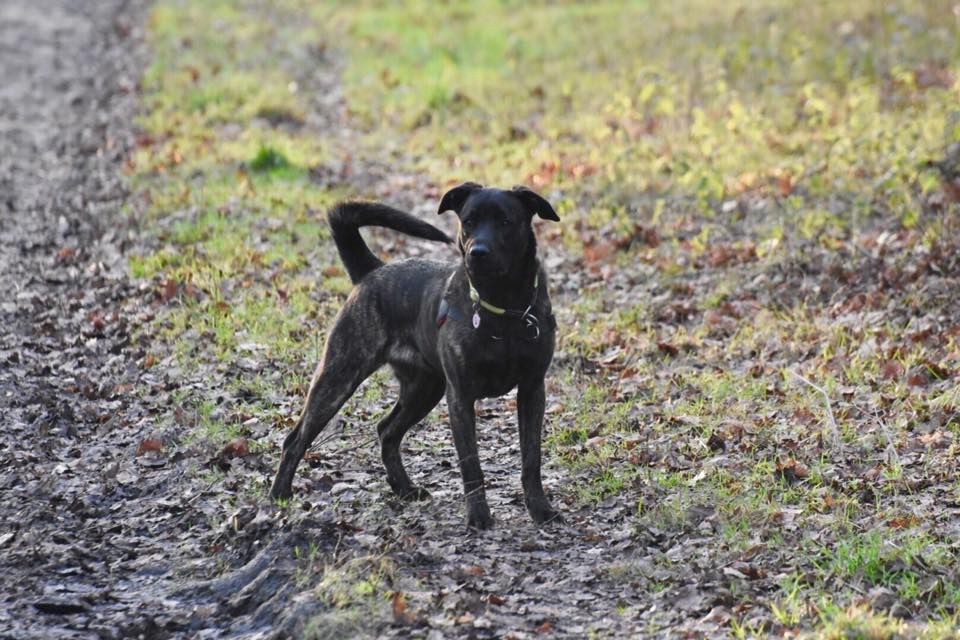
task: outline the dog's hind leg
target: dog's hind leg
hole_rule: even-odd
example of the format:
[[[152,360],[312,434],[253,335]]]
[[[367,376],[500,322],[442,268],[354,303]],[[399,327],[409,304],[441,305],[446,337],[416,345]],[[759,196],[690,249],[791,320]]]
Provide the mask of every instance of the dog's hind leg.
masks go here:
[[[352,335],[355,331],[350,322],[339,321],[328,338],[324,355],[312,381],[303,411],[297,424],[283,442],[281,460],[270,490],[271,499],[288,498],[292,495],[292,482],[298,465],[309,447],[331,419],[361,383],[383,364],[378,355],[380,348],[365,336]]]
[[[380,421],[377,428],[381,446],[382,459],[387,472],[387,479],[393,491],[403,499],[429,499],[429,492],[413,485],[402,463],[400,452],[400,444],[409,428],[421,421],[436,405],[444,395],[445,383],[442,376],[424,371],[397,368],[396,373],[401,385],[400,397],[390,413]]]

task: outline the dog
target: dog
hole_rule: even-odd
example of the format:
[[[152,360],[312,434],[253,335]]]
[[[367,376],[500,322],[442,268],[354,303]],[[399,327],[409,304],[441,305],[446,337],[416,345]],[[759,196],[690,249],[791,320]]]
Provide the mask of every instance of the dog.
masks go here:
[[[563,520],[545,496],[541,480],[541,436],[545,405],[545,375],[554,353],[556,324],[550,303],[546,274],[538,258],[532,218],[560,221],[551,204],[526,186],[503,190],[468,182],[451,189],[441,199],[438,215],[452,210],[460,219],[456,242],[463,259],[452,264],[425,259],[408,259],[385,264],[372,253],[359,234],[359,227],[380,226],[423,239],[453,243],[445,233],[411,215],[376,202],[343,202],[327,215],[332,235],[349,277],[355,285],[329,333],[299,420],[283,442],[281,458],[269,495],[275,500],[290,498],[296,468],[309,446],[362,381],[388,363],[400,382],[400,398],[377,427],[388,484],[403,499],[426,499],[430,494],[413,485],[401,461],[400,442],[410,427],[422,420],[445,395],[465,494],[467,526],[484,530],[494,525],[484,492],[484,480],[477,451],[475,401],[500,396],[516,387],[524,503],[533,521],[539,524]]]

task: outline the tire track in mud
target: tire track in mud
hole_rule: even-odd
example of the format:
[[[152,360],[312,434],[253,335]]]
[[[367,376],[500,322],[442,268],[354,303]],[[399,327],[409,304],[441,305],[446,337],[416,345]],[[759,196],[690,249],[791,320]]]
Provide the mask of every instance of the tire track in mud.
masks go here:
[[[141,26],[146,4],[139,0],[78,3],[67,0],[16,0],[0,5],[0,164],[0,409],[4,417],[0,440],[0,571],[5,576],[0,591],[0,635],[7,637],[122,637],[140,634],[154,625],[140,613],[151,606],[127,600],[121,584],[162,552],[158,543],[131,532],[122,517],[129,503],[154,486],[134,486],[127,465],[135,433],[119,431],[154,410],[132,395],[140,374],[129,365],[140,349],[134,337],[142,294],[124,275],[128,225],[122,209],[129,193],[119,170],[133,139],[131,124],[137,105],[137,89],[144,55]]]

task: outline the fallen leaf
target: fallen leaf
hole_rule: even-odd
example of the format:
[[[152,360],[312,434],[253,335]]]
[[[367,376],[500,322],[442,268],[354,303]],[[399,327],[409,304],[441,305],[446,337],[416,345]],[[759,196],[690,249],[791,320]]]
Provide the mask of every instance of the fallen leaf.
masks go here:
[[[801,481],[809,476],[809,470],[806,466],[792,458],[788,458],[785,462],[778,462],[776,465],[776,474],[778,478],[790,484],[794,484]]]
[[[321,273],[324,277],[329,278],[338,277],[343,275],[343,270],[339,266],[335,265],[328,265],[321,270]]]
[[[406,598],[402,592],[397,591],[392,594],[392,610],[395,624],[404,625],[409,625],[415,622],[416,618],[407,611]]]
[[[658,342],[657,345],[658,349],[667,355],[672,357],[678,355],[679,349],[675,346],[669,343],[665,342]]]
[[[939,445],[945,445],[947,439],[943,431],[938,430],[920,435],[918,439],[924,445],[935,447]]]
[[[704,322],[709,329],[718,331],[721,333],[732,334],[737,330],[738,324],[736,320],[728,316],[717,310],[711,309],[704,312]]]
[[[219,456],[226,459],[230,459],[249,455],[249,448],[248,441],[244,438],[241,437],[233,440],[226,445],[224,447],[220,452]]]
[[[603,242],[596,242],[589,244],[584,247],[584,260],[589,263],[596,263],[607,259],[613,255],[617,250],[615,242],[605,241]]]
[[[708,439],[706,444],[709,449],[713,451],[726,451],[726,444],[723,438],[714,432]]]
[[[887,521],[887,525],[893,528],[907,528],[919,524],[919,520],[914,516],[904,516],[893,518]]]
[[[794,188],[794,184],[792,176],[788,173],[784,172],[779,175],[777,179],[777,187],[780,197],[788,197],[792,192]]]
[[[179,283],[173,279],[166,279],[161,283],[160,292],[159,294],[161,302],[166,303],[176,297],[179,289]]]
[[[903,365],[894,360],[886,360],[881,366],[881,374],[884,379],[891,380],[899,379],[903,374]]]
[[[149,452],[158,452],[162,450],[163,446],[162,442],[158,439],[150,437],[143,439],[139,444],[135,455],[139,457]]]
[[[247,456],[250,452],[248,443],[246,438],[241,437],[233,440],[226,444],[221,450],[209,463],[214,464],[222,470],[227,471],[230,467],[230,461],[233,459]]]
[[[908,386],[918,387],[922,387],[928,384],[929,380],[925,372],[921,371],[914,371],[908,376],[906,381]]]

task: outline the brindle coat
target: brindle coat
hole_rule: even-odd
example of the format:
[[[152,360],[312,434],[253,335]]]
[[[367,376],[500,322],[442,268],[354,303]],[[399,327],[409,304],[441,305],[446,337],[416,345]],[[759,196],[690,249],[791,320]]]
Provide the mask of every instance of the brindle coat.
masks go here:
[[[283,444],[281,460],[270,493],[273,498],[289,498],[296,467],[315,438],[363,380],[386,363],[392,367],[400,383],[400,398],[377,426],[388,483],[396,494],[409,500],[428,497],[426,491],[413,485],[402,464],[399,448],[406,431],[425,417],[445,394],[466,497],[468,526],[483,529],[493,526],[477,451],[475,401],[480,398],[500,396],[516,387],[524,499],[532,519],[538,523],[561,519],[544,494],[541,482],[541,435],[545,402],[544,378],[554,350],[555,328],[545,273],[537,257],[531,216],[558,221],[555,211],[543,198],[523,186],[504,191],[466,182],[443,195],[438,214],[452,209],[460,219],[457,242],[463,259],[453,265],[425,259],[410,259],[384,264],[372,254],[358,233],[359,226],[382,226],[423,238],[451,242],[447,236],[433,226],[385,205],[359,202],[341,203],[328,215],[333,236],[350,277],[356,285],[329,332],[323,356],[314,375],[300,419]],[[471,282],[480,299],[494,310],[470,298]]]

